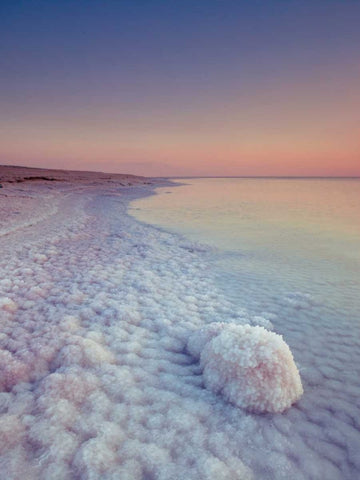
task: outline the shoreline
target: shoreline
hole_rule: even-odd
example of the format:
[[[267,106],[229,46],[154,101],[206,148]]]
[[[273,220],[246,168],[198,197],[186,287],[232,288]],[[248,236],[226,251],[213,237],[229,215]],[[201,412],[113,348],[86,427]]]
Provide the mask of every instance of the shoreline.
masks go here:
[[[23,195],[30,206],[25,216],[26,224],[20,223],[14,210],[13,230],[0,237],[2,277],[0,281],[0,312],[1,320],[0,349],[0,458],[3,472],[9,480],[26,476],[28,480],[43,478],[84,479],[91,478],[189,478],[208,478],[217,463],[235,479],[251,478],[250,471],[235,453],[238,444],[230,436],[226,442],[231,451],[231,466],[225,463],[203,443],[208,437],[204,429],[216,432],[219,415],[216,411],[221,404],[221,418],[237,410],[203,388],[198,364],[184,351],[189,334],[204,324],[215,320],[233,308],[217,293],[204,260],[204,251],[185,239],[140,223],[127,213],[128,202],[140,195],[152,194],[155,185],[125,187],[121,190],[115,185],[58,183],[37,180],[12,184],[0,191],[6,201],[14,201],[13,195]],[[47,204],[39,217],[36,208],[43,203]]]
[[[261,320],[219,289],[214,269],[212,248],[137,220],[128,211],[129,202],[141,196],[154,195],[159,183],[120,186],[115,182],[94,181],[94,177],[77,183],[36,180],[11,184],[0,191],[4,201],[20,199],[12,211],[12,230],[0,237],[1,259],[0,302],[0,465],[8,480],[57,478],[67,480],[105,479],[208,480],[214,478],[230,480],[281,479],[285,477],[297,480],[318,479],[351,480],[358,470],[355,427],[333,414],[325,391],[318,386],[320,365],[303,375],[311,380],[302,400],[284,413],[251,413],[228,402],[222,394],[216,394],[207,388],[196,354],[204,326],[218,322],[229,323],[241,328],[244,324],[257,325]],[[346,401],[336,410],[353,418],[354,413]],[[312,448],[327,438],[329,446],[315,453]],[[328,460],[329,452],[338,453],[339,463]],[[316,423],[317,414],[329,424],[323,426]],[[24,205],[26,215],[15,214]]]
[[[166,179],[141,177],[127,174],[109,174],[98,172],[72,171],[4,166],[0,166],[0,238],[13,232],[30,227],[46,219],[57,212],[61,198],[73,194],[79,193],[93,192],[96,188],[111,193],[126,195],[131,195],[135,198],[141,196],[152,195],[156,187],[174,184]]]

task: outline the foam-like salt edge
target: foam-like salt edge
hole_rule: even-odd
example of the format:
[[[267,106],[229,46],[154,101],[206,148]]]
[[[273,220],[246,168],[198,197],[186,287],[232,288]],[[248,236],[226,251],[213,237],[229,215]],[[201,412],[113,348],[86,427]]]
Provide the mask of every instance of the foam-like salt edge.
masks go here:
[[[139,223],[126,214],[127,200],[147,192],[140,188],[131,195],[119,195],[119,190],[113,186],[95,187],[56,196],[56,214],[51,211],[32,228],[18,229],[9,237],[0,239],[1,255],[0,306],[0,386],[0,470],[7,479],[185,479],[286,479],[349,478],[354,471],[343,462],[343,447],[336,441],[315,450],[306,441],[311,433],[317,434],[300,409],[293,407],[284,415],[254,415],[234,406],[216,393],[205,388],[207,361],[212,354],[204,343],[204,357],[200,362],[190,354],[189,337],[206,324],[221,322],[239,325],[262,323],[270,329],[271,324],[267,316],[254,318],[222,296],[215,286],[205,249],[173,235]]]

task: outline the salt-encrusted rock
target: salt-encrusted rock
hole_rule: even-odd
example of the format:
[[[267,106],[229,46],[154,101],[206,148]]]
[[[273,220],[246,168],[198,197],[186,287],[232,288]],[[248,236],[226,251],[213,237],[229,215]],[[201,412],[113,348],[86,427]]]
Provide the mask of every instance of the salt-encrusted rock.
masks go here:
[[[259,326],[224,324],[212,324],[197,331],[190,337],[188,345],[193,353],[199,353],[199,346],[203,346],[200,356],[200,363],[202,367],[205,386],[214,392],[220,394],[228,401],[251,412],[281,412],[288,408],[299,399],[303,392],[300,376],[289,348],[282,337]]]

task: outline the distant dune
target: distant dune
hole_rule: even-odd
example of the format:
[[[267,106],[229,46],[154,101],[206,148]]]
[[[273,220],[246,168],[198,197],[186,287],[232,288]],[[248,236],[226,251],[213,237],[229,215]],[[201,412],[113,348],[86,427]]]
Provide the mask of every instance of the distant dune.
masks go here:
[[[89,184],[109,182],[114,183],[119,183],[123,185],[143,184],[147,182],[148,178],[127,174],[116,174],[99,172],[76,171],[36,168],[32,168],[20,166],[14,166],[0,165],[0,183],[17,183],[33,181],[45,181],[68,182],[72,182]]]

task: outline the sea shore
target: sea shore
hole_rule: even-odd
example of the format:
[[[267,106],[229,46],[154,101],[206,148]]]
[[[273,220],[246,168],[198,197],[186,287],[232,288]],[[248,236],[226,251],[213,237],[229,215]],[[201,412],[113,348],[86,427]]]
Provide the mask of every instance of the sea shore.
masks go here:
[[[1,254],[0,305],[1,326],[0,339],[0,453],[2,474],[8,479],[147,479],[252,478],[251,471],[239,457],[236,429],[225,417],[237,415],[237,409],[217,401],[212,393],[203,389],[199,366],[184,350],[189,333],[203,324],[225,316],[232,317],[238,314],[215,290],[206,260],[207,250],[186,240],[139,223],[127,214],[127,205],[130,199],[151,193],[154,186],[167,181],[120,175],[45,171],[1,166],[0,213],[0,244]]]
[[[328,349],[315,351],[317,364],[301,373],[306,380],[303,397],[283,413],[255,413],[231,404],[222,393],[209,390],[197,354],[205,336],[195,337],[206,325],[221,322],[235,330],[244,325],[262,325],[271,331],[271,319],[251,314],[218,286],[214,269],[214,249],[136,220],[128,213],[129,202],[139,197],[153,194],[156,187],[169,185],[168,180],[121,175],[0,167],[0,444],[0,477],[9,480],[27,479],[100,480],[250,480],[352,480],[360,470],[358,420],[356,407],[357,387],[347,382],[344,398],[329,398],[329,390],[321,389],[319,369]],[[219,345],[223,362],[228,348],[215,343],[202,357],[209,360],[216,391]],[[332,381],[327,367],[321,370],[336,390],[342,392],[344,383]],[[344,336],[343,347],[357,355],[349,339]],[[295,324],[300,335],[306,334],[306,325]],[[255,350],[253,344],[243,352],[250,358]],[[261,349],[270,363],[275,355]],[[306,349],[301,336],[301,349]]]

